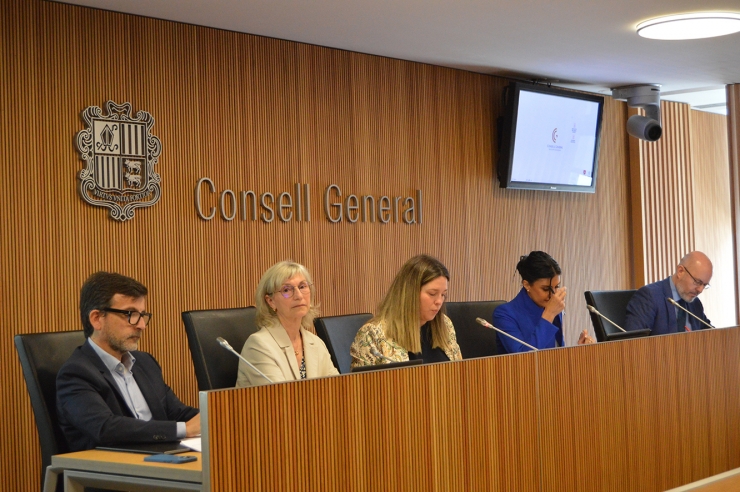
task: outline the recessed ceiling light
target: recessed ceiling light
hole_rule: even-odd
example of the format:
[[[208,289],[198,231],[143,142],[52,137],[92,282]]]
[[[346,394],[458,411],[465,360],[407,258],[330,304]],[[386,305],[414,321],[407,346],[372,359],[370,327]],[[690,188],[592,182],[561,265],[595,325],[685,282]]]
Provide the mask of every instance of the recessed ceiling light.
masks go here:
[[[640,36],[652,39],[669,40],[678,40],[697,39],[721,36],[735,33],[740,31],[740,14],[736,13],[716,12],[702,12],[696,13],[672,15],[656,18],[637,24],[637,32]]]

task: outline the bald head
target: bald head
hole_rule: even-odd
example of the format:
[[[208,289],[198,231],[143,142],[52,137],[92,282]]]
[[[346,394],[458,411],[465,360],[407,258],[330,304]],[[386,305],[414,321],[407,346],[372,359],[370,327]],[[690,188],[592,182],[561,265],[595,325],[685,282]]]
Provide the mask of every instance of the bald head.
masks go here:
[[[688,302],[692,302],[709,284],[711,280],[713,272],[713,266],[711,261],[704,253],[697,251],[693,251],[682,258],[673,276],[673,281],[681,298]]]
[[[705,270],[701,273],[706,273],[711,280],[713,266],[711,260],[703,253],[699,251],[693,251],[684,256],[681,260],[680,264],[690,269],[692,273],[696,270]],[[705,283],[709,283],[708,279]]]

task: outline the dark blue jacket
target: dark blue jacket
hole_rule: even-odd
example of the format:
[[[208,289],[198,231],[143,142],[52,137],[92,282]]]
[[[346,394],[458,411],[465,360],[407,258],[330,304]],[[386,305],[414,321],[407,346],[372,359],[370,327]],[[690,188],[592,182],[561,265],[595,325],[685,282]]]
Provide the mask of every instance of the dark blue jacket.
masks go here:
[[[677,328],[676,307],[666,299],[673,297],[670,284],[670,277],[660,281],[646,285],[639,289],[629,302],[626,310],[625,329],[629,330],[652,329],[651,335],[658,335],[674,333],[678,332]],[[704,313],[701,301],[696,297],[693,302],[689,303],[687,309],[700,318],[709,323]],[[706,328],[702,323],[687,314],[686,319],[690,324],[692,331]]]
[[[87,341],[77,348],[60,370],[57,377],[57,408],[59,423],[71,451],[91,449],[101,445],[111,445],[137,442],[141,443],[177,440],[177,422],[186,422],[199,413],[197,409],[183,404],[163,381],[161,368],[155,359],[147,352],[131,351],[136,361],[133,370],[133,375],[152,413],[152,420],[145,421],[135,418],[120,393],[119,387],[110,372]]]
[[[539,349],[553,348],[557,346],[563,346],[562,313],[557,315],[551,324],[541,316],[545,309],[536,305],[529,296],[523,287],[516,297],[511,301],[496,308],[493,314],[493,322],[494,326]],[[499,333],[497,337],[500,354],[515,353],[531,351],[531,349]]]

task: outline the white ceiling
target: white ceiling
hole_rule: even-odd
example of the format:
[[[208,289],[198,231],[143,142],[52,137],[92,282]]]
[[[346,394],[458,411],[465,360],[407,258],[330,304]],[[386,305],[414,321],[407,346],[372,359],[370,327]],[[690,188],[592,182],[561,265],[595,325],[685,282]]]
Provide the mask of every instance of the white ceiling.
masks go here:
[[[740,33],[712,39],[684,41],[658,41],[640,38],[633,29],[637,23],[659,15],[705,10],[716,11],[740,11],[740,0],[454,0],[65,0],[68,3],[217,28],[468,70],[481,73],[550,81],[557,85],[610,95],[610,88],[626,84],[661,83],[663,99],[687,102],[697,109],[726,113],[724,85],[740,82]]]

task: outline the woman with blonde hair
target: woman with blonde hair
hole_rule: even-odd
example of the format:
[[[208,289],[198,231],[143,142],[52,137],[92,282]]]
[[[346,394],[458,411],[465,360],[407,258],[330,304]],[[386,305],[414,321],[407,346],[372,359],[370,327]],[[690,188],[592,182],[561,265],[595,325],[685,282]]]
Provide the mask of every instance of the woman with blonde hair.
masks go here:
[[[458,360],[462,359],[452,322],[444,313],[444,304],[447,294],[450,275],[446,267],[437,259],[427,255],[419,255],[408,260],[399,271],[379,307],[377,315],[359,330],[351,347],[352,367],[379,364],[390,361],[397,362],[422,358],[425,363]]]
[[[313,321],[319,312],[314,302],[314,287],[309,273],[303,265],[290,261],[282,261],[269,268],[259,282],[256,293],[256,322],[261,329],[248,338],[241,352],[243,357],[249,361],[273,382],[287,381],[314,378],[339,374],[323,341],[313,333]],[[267,380],[243,362],[240,361],[236,386],[241,387],[268,384]]]

